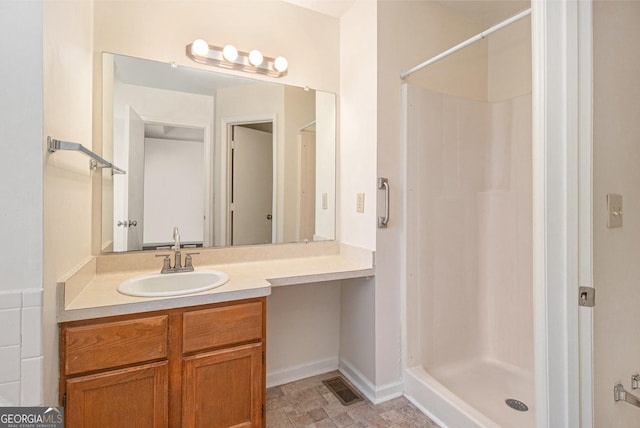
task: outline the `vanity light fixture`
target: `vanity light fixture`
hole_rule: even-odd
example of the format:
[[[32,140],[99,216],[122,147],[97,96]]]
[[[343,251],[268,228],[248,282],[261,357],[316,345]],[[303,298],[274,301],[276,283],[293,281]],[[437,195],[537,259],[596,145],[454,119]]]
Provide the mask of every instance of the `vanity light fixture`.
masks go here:
[[[237,48],[236,48],[232,45],[228,44],[230,45],[226,45],[223,49],[223,56],[227,61],[231,62],[235,62],[237,59],[239,54]]]
[[[258,50],[253,50],[249,52],[249,62],[254,66],[258,66],[262,64],[264,60],[264,57],[262,53]]]
[[[251,50],[249,53],[240,51],[232,45],[227,45],[222,48],[210,45],[204,39],[198,39],[186,46],[186,55],[193,60],[198,63],[262,74],[274,77],[281,77],[287,74],[288,66],[288,61],[282,56],[272,58],[264,56],[260,50]]]

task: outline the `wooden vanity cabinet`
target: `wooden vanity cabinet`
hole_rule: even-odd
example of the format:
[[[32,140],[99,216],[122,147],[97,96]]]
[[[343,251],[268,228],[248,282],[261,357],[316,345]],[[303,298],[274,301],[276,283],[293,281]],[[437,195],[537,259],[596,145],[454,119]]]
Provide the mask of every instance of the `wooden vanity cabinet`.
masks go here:
[[[65,409],[65,423],[68,428],[85,427],[151,427],[194,428],[265,427],[265,330],[266,298],[239,301],[96,319],[60,323],[60,397]]]

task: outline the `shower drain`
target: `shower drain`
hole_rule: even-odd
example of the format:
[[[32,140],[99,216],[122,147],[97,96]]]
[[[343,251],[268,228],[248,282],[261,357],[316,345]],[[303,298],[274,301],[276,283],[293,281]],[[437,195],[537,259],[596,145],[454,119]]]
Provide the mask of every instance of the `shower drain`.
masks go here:
[[[528,406],[524,403],[518,400],[514,399],[506,399],[505,402],[508,406],[515,410],[525,412],[523,411],[528,411]]]

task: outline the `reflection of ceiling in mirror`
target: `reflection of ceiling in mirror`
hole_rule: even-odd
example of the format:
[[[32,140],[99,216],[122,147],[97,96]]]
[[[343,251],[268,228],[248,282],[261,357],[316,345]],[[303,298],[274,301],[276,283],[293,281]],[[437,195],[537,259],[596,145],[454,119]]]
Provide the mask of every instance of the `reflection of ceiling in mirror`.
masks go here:
[[[204,128],[199,128],[175,126],[163,125],[160,124],[144,123],[145,135],[144,133],[145,138],[163,139],[174,140],[200,142],[204,141]]]
[[[173,67],[166,63],[119,55],[114,55],[115,79],[127,84],[205,95],[213,95],[218,89],[257,84],[269,84],[262,81],[221,73],[212,73],[211,71],[181,66]]]

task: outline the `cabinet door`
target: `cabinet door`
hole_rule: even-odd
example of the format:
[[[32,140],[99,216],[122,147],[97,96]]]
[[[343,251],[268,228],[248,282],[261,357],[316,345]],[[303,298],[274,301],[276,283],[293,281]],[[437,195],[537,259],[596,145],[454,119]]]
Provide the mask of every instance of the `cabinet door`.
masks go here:
[[[153,428],[168,427],[168,362],[158,362],[149,364],[68,379],[66,385],[67,398],[65,412],[66,426],[72,428],[91,427],[112,428]]]
[[[198,354],[184,358],[183,373],[183,414],[182,419],[184,428],[219,428],[262,427],[264,391],[262,369],[262,343],[257,343],[211,352]]]

